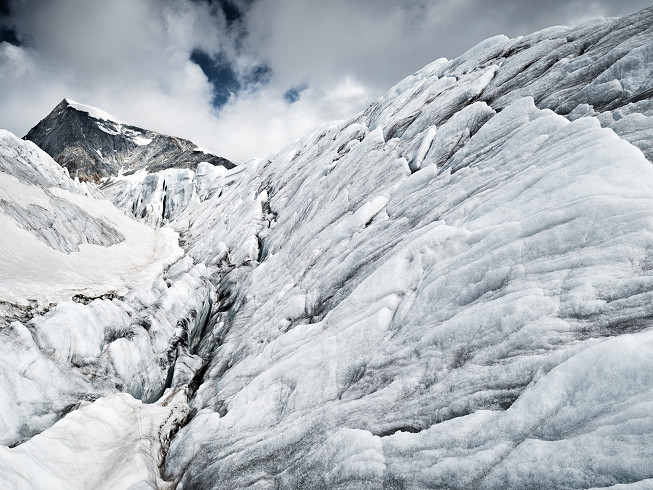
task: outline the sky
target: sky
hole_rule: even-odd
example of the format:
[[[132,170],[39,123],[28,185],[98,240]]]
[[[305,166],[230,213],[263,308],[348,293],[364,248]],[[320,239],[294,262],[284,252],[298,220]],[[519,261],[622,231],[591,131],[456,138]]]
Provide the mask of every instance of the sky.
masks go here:
[[[651,5],[649,0],[209,0],[0,0],[0,127],[22,136],[66,97],[108,111],[118,119],[148,129],[186,138],[206,149],[237,162],[268,155],[308,133],[324,122],[350,118],[371,103],[397,82],[439,57],[454,58],[484,39],[501,33],[513,38],[553,25],[574,25],[598,17],[621,16]]]

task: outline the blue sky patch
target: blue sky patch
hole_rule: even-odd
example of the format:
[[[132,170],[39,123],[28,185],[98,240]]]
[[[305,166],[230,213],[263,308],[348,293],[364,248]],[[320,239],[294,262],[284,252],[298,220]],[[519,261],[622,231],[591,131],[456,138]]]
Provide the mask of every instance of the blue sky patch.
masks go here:
[[[18,38],[17,33],[14,29],[4,26],[0,26],[0,42],[7,42],[16,46],[21,46],[22,44]]]
[[[305,91],[308,87],[306,84],[302,84],[295,87],[288,89],[283,95],[284,100],[290,105],[298,101],[301,95],[301,93]]]
[[[223,53],[213,56],[204,51],[196,48],[191,55],[190,60],[198,65],[207,77],[213,88],[213,95],[212,104],[214,108],[219,109],[226,104],[231,96],[236,94],[242,90],[267,84],[269,82],[272,72],[271,68],[266,64],[257,65],[247,73],[239,78],[238,74],[234,71],[231,64]]]
[[[236,74],[225,56],[221,54],[215,57],[210,55],[204,51],[196,48],[191,54],[190,60],[198,65],[202,70],[209,80],[213,87],[213,96],[212,105],[219,109],[227,103],[231,94],[235,94],[240,90],[241,86]]]

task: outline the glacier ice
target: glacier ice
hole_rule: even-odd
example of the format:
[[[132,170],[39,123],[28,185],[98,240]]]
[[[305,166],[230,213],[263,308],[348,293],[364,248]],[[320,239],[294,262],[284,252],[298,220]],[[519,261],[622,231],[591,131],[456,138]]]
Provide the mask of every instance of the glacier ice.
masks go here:
[[[230,230],[252,237],[258,233],[248,225],[259,213],[264,226],[257,262],[224,261],[218,287],[224,304],[198,351],[212,360],[190,407],[197,413],[173,441],[166,460],[166,475],[181,478],[179,488],[303,487],[307,488],[416,487],[497,488],[606,486],[650,480],[650,416],[646,414],[651,369],[645,359],[653,282],[650,271],[653,174],[645,153],[650,136],[633,137],[632,126],[617,128],[604,114],[625,110],[634,102],[621,97],[622,105],[606,106],[605,93],[588,89],[596,70],[591,62],[617,43],[614,31],[621,26],[626,48],[609,58],[611,65],[650,39],[636,34],[652,25],[650,8],[633,21],[611,20],[574,29],[557,28],[516,40],[496,38],[451,63],[439,62],[405,80],[351,122],[328,125],[272,158],[248,163],[221,194],[186,213],[206,220],[182,220],[192,256],[211,266],[238,252]],[[574,106],[591,105],[594,117],[566,117],[559,86],[579,92]],[[215,229],[230,203],[245,201],[253,210],[246,219],[223,218],[223,231]],[[573,73],[555,52],[586,44]],[[512,81],[543,58],[531,92]],[[632,113],[645,124],[650,108],[642,103]],[[616,438],[626,430],[633,434],[611,450]],[[646,63],[621,63],[634,71],[645,70]],[[502,77],[504,65],[521,54]],[[260,211],[255,199],[265,192]]]
[[[4,488],[42,488],[67,490],[73,488],[111,489],[118,488],[151,488],[170,489],[174,486],[161,478],[159,466],[166,447],[178,424],[186,418],[188,411],[186,393],[182,390],[170,390],[154,404],[144,404],[127,394],[120,393],[101,398],[92,403],[82,402],[77,409],[45,431],[22,444],[12,448],[0,447],[0,466]]]
[[[447,470],[453,451],[422,449],[420,437],[409,439],[396,461],[387,460],[385,439],[397,434],[428,433],[451,420],[459,430],[466,430],[463,420],[477,423],[476,413],[505,413],[532,388],[536,392],[554,368],[619,333],[646,329],[653,283],[645,265],[651,245],[653,170],[640,151],[591,118],[570,121],[548,110],[536,109],[532,99],[520,99],[487,121],[438,171],[435,164],[411,174],[405,159],[398,155],[399,139],[384,141],[381,129],[370,132],[332,167],[332,160],[344,142],[338,138],[341,128],[330,128],[312,137],[299,159],[294,148],[277,157],[280,164],[261,162],[253,187],[269,181],[268,200],[275,217],[263,241],[263,261],[243,279],[236,279],[228,311],[215,321],[218,331],[206,337],[205,348],[212,358],[203,382],[190,406],[204,417],[191,420],[173,441],[166,463],[169,476],[181,476],[182,488],[208,487],[219,476],[230,487],[265,485],[324,487],[379,485],[472,487],[487,484],[481,479],[525,437],[516,432],[512,447],[488,436],[499,429],[484,428],[488,447]],[[619,482],[620,468],[613,462],[579,477],[596,484]],[[504,480],[516,488],[548,481],[550,467],[534,463],[521,480]],[[424,452],[425,476],[414,470],[415,454]],[[609,432],[591,435],[598,444],[609,444]],[[645,438],[630,446],[639,454]],[[618,376],[618,369],[608,363],[610,376]],[[636,366],[646,372],[645,355]],[[229,194],[234,184],[219,199],[234,200]],[[558,475],[560,485],[574,476]],[[487,479],[490,489],[503,481]]]
[[[47,428],[78,403],[121,391],[148,402],[159,399],[173,374],[177,356],[189,356],[207,319],[211,305],[211,288],[202,267],[183,259],[177,233],[167,228],[150,228],[127,217],[89,185],[76,183],[68,178],[65,171],[33,143],[22,141],[4,130],[0,135],[0,215],[3,231],[0,235],[0,308],[2,312],[0,356],[0,444],[14,445]],[[192,363],[185,367],[187,379],[202,366]]]
[[[119,175],[108,180],[102,187],[103,193],[120,209],[142,221],[153,226],[161,226],[169,223],[184,209],[191,204],[196,204],[208,198],[211,194],[219,193],[227,168],[220,166],[215,166],[207,162],[200,162],[195,171],[188,169],[168,169],[157,172],[149,173],[144,170],[128,175]]]
[[[18,177],[4,171],[0,172],[0,216],[3,232],[0,236],[0,302],[24,305],[30,300],[43,306],[80,294],[96,297],[110,290],[119,294],[143,284],[150,284],[167,266],[183,254],[177,243],[176,234],[168,229],[152,229],[130,220],[109,202],[84,194],[84,186],[75,187],[72,180],[60,187],[58,180],[64,178],[59,167],[32,143],[22,141],[6,131],[0,134],[2,169],[10,166],[26,168]],[[52,170],[52,177],[45,178],[41,173]],[[29,173],[37,176],[36,182],[29,179]],[[30,158],[33,153],[39,154],[37,159]],[[31,165],[41,169],[28,170]]]
[[[154,227],[93,214],[98,189],[73,183],[60,171],[40,171],[55,164],[32,146],[6,139],[6,151],[30,152],[31,170],[9,170],[12,179],[34,187],[29,199],[7,193],[6,219],[26,221],[42,214],[18,212],[16,205],[64,206],[54,197],[78,204],[88,214],[74,223],[104,219],[120,236],[87,227],[97,243],[78,243],[81,253],[92,246],[108,251],[129,239],[129,232],[177,234],[184,254],[154,257],[171,265],[108,297],[118,286],[105,282],[82,302],[57,300],[48,312],[36,310],[0,328],[0,435],[0,473],[15,487],[41,488],[46,474],[64,488],[87,483],[196,488],[646,488],[653,482],[653,329],[653,183],[650,72],[653,7],[626,18],[593,21],[574,28],[555,27],[513,40],[497,35],[452,61],[440,59],[405,79],[354,119],[328,124],[269,158],[253,160],[230,170],[208,166],[117,175],[103,189],[117,207]],[[121,467],[122,454],[140,463]],[[138,441],[129,427],[139,420]],[[85,448],[78,462],[72,448]]]

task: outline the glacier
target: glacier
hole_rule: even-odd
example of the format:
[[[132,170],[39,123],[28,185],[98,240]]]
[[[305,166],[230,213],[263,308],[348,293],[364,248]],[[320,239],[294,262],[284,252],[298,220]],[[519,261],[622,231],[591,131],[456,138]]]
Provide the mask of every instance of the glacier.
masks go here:
[[[600,19],[575,27],[554,27],[520,38],[493,37],[453,60],[439,59],[407,78],[352,120],[329,123],[275,155],[229,168],[200,163],[196,167],[120,173],[99,187],[74,181],[42,150],[5,132],[0,135],[0,217],[16,236],[44,254],[35,264],[46,269],[35,274],[21,258],[24,248],[3,246],[0,361],[0,477],[8,488],[647,488],[653,484],[653,162],[653,7],[621,19]],[[69,265],[62,280],[60,260],[81,260],[89,253],[89,267]]]

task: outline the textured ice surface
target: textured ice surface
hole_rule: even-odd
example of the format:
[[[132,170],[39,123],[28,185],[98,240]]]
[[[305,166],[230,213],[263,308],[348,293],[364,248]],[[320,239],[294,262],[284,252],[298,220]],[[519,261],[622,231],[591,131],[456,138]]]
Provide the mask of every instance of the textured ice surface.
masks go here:
[[[143,170],[129,175],[121,175],[109,181],[102,189],[104,194],[119,208],[140,220],[153,226],[160,226],[168,223],[184,210],[188,206],[207,199],[211,195],[220,191],[222,179],[228,169],[221,166],[215,166],[203,161],[197,167],[196,171],[188,169],[168,169],[153,173],[149,173]]]
[[[587,488],[648,481],[653,475],[650,354],[653,283],[650,264],[653,247],[653,168],[642,152],[650,148],[648,79],[651,9],[629,19],[601,21],[576,28],[555,28],[512,41],[500,36],[481,44],[457,60],[437,62],[401,82],[357,119],[327,126],[272,158],[248,163],[224,176],[222,193],[185,212],[175,223],[194,258],[218,269],[220,303],[214,307],[213,325],[197,351],[211,362],[191,406],[196,416],[176,435],[166,459],[166,475],[181,477],[179,488],[424,488]],[[595,80],[608,69],[629,92],[617,92]],[[564,116],[583,104],[591,108],[578,117]]]
[[[0,310],[0,443],[10,445],[19,443],[50,426],[79,402],[121,391],[147,402],[155,401],[172,382],[177,356],[189,358],[209,314],[211,290],[204,267],[182,258],[177,233],[170,229],[154,229],[130,219],[108,201],[96,199],[99,194],[93,187],[71,181],[63,169],[33,144],[4,131],[0,135]],[[188,383],[202,363],[184,361],[177,385]]]
[[[547,110],[539,110],[529,98],[520,99],[489,120],[440,168],[432,164],[411,175],[397,138],[384,142],[382,128],[369,132],[342,157],[337,152],[364,128],[357,123],[324,130],[269,162],[252,163],[240,170],[240,181],[224,189],[217,205],[242,201],[231,232],[213,226],[203,240],[193,238],[190,253],[213,264],[230,256],[228,264],[246,263],[254,257],[262,263],[241,278],[228,269],[220,286],[228,308],[198,350],[213,361],[191,405],[199,413],[173,440],[166,467],[170,475],[181,475],[183,488],[270,485],[336,488],[340,486],[503,486],[578,486],[615,483],[648,477],[646,470],[631,473],[622,468],[629,447],[639,469],[652,456],[640,447],[649,443],[647,433],[637,434],[619,453],[605,454],[601,469],[590,466],[597,455],[575,456],[580,472],[564,473],[564,451],[578,452],[571,442],[548,449],[559,465],[538,464],[538,455],[524,456],[534,462],[517,478],[506,465],[506,474],[487,473],[510,455],[526,449],[523,440],[544,438],[526,429],[506,433],[489,417],[480,433],[476,425],[484,412],[495,418],[531,391],[532,405],[554,400],[545,389],[552,369],[566,361],[580,365],[587,350],[616,335],[648,328],[653,281],[649,271],[653,209],[653,168],[638,150],[593,119],[568,120]],[[573,394],[594,369],[584,406],[560,396],[560,406],[576,418],[573,436],[585,435],[598,447],[608,446],[617,429],[589,433],[599,414],[587,409],[603,402],[617,414],[624,402],[619,393],[603,401],[609,382],[645,398],[650,386],[624,375],[618,360],[627,355],[633,372],[651,373],[646,355],[634,358],[615,341],[614,361],[582,370],[559,367],[571,379],[565,393]],[[258,252],[243,237],[255,235],[260,211],[256,193],[266,181],[265,201],[273,215]],[[471,440],[429,448],[441,439],[437,428],[455,422],[454,432],[477,433]],[[566,441],[568,432],[557,428],[546,411],[528,427],[554,426],[547,438]],[[501,419],[506,426],[521,424],[522,412],[508,410]]]
[[[195,348],[211,307],[211,287],[205,279],[201,267],[193,267],[191,261],[183,260],[173,265],[166,275],[151,285],[139,287],[119,299],[97,299],[86,304],[69,301],[59,303],[47,313],[24,322],[16,321],[0,330],[0,444],[13,445],[47,428],[81,400],[91,400],[116,392],[125,392],[146,402],[156,401],[174,378],[177,357],[188,357]],[[182,377],[186,383],[202,365],[195,362],[182,361]]]
[[[5,397],[0,399],[6,445],[24,443],[0,453],[0,462],[38,483],[35,465],[18,454],[52,454],[48,433],[83,448],[86,443],[64,424],[83,419],[84,410],[145,410],[147,421],[155,414],[116,390],[153,403],[169,386],[199,385],[188,406],[189,420],[173,439],[163,465],[163,477],[180,488],[647,488],[653,479],[653,301],[653,168],[651,158],[650,46],[653,15],[652,7],[628,18],[593,21],[575,28],[555,27],[519,39],[491,38],[453,61],[438,60],[400,82],[366,111],[349,121],[326,125],[274,156],[218,173],[199,165],[196,172],[176,171],[121,176],[111,196],[123,209],[153,224],[168,224],[178,232],[186,255],[157,280],[115,299],[98,299],[88,304],[62,303],[45,315],[0,329]],[[82,431],[109,437],[88,454],[131,445],[118,420],[115,436],[107,435],[102,421],[84,421]],[[152,449],[148,461],[136,469],[114,467],[106,476],[165,485],[152,475]],[[65,453],[47,468],[68,485]],[[88,393],[88,398],[106,397],[55,422]],[[107,468],[88,467],[90,482]],[[156,424],[148,422],[149,441],[156,437]]]
[[[172,483],[162,480],[159,471],[159,466],[170,438],[178,426],[187,417],[188,409],[185,393],[181,391],[168,391],[157,403],[147,405],[126,394],[117,394],[99,399],[92,403],[84,402],[76,409],[49,429],[26,442],[13,448],[0,447],[0,473],[4,488],[61,490],[76,489],[155,488],[164,489],[173,488]]]

